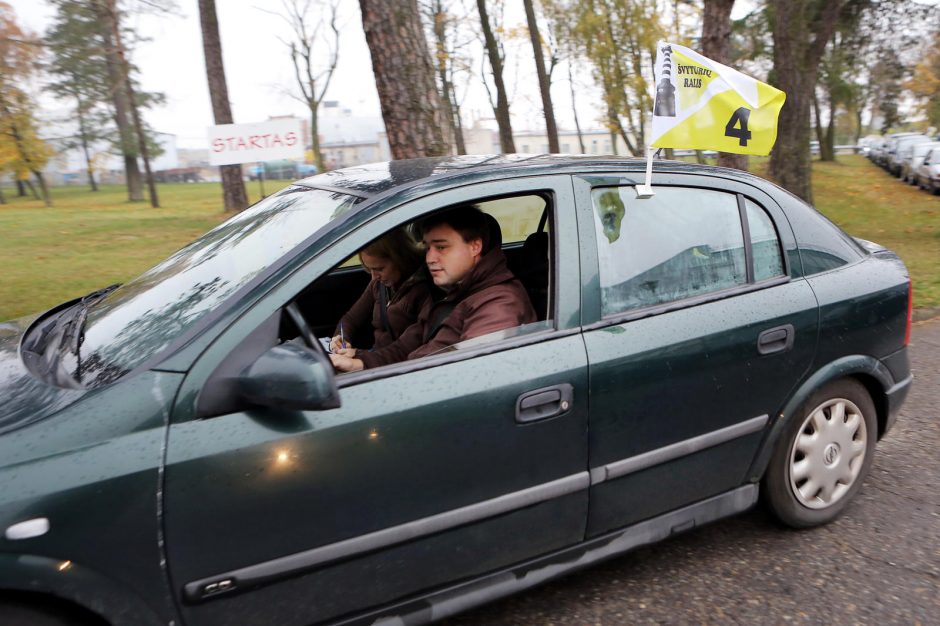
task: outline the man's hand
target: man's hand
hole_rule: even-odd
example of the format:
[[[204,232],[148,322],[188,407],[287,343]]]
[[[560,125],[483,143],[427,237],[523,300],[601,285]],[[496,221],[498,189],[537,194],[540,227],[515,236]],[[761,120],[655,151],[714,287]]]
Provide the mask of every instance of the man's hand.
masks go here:
[[[334,354],[329,355],[332,363],[335,369],[341,372],[355,372],[364,369],[364,364],[362,360],[353,358],[343,354]]]

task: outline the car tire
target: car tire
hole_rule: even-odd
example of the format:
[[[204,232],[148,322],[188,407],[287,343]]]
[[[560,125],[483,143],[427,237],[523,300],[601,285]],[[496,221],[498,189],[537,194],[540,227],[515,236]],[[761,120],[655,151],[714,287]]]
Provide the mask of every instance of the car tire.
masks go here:
[[[771,512],[783,523],[794,528],[805,528],[830,522],[841,514],[859,489],[871,466],[877,435],[877,428],[874,404],[866,389],[855,380],[843,379],[826,385],[813,394],[790,421],[776,444],[762,482],[762,495]]]

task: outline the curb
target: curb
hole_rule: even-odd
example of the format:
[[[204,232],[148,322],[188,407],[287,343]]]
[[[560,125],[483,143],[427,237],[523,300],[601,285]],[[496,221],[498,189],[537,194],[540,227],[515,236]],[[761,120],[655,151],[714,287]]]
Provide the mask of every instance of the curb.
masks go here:
[[[924,308],[914,309],[912,313],[912,322],[921,322],[926,321],[940,317],[940,307],[936,307],[932,308]]]

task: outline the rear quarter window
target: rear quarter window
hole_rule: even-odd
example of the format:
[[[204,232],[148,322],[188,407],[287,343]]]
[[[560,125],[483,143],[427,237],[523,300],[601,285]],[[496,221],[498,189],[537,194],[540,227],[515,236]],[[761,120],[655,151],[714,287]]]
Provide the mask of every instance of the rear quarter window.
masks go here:
[[[803,275],[809,276],[834,269],[857,261],[867,254],[853,239],[814,208],[794,196],[788,194],[780,200],[793,229],[802,262]]]

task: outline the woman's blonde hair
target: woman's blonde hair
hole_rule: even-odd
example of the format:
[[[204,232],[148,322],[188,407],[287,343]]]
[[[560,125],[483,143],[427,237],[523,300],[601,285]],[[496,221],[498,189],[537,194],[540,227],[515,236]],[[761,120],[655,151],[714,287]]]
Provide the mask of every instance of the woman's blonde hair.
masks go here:
[[[388,260],[399,269],[402,279],[406,279],[415,273],[424,262],[425,255],[423,250],[404,227],[390,232],[366,246],[359,252]]]

